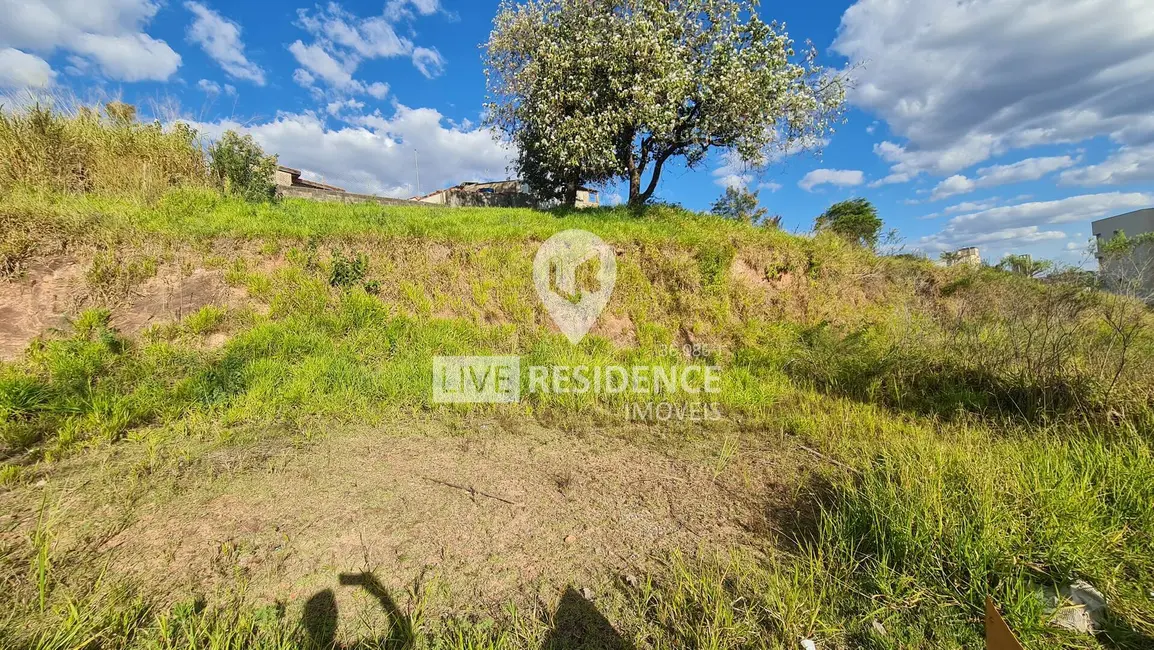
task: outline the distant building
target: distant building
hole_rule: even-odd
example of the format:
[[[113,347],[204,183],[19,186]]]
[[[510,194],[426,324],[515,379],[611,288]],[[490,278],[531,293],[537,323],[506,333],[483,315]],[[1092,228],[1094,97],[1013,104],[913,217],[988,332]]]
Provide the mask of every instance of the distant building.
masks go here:
[[[301,178],[302,171],[284,166],[279,166],[274,174],[274,182],[279,187],[299,187],[312,189],[325,190],[333,192],[346,192],[343,188]]]
[[[964,247],[946,255],[945,259],[947,266],[967,265],[980,266],[982,261],[978,247]]]
[[[1147,298],[1154,297],[1154,243],[1138,246],[1131,254],[1120,260],[1106,260],[1099,252],[1098,257],[1100,275],[1105,286],[1116,289],[1127,283],[1127,291],[1137,291]],[[1147,208],[1092,222],[1092,232],[1099,248],[1121,233],[1130,238],[1154,232],[1154,208]]]
[[[526,184],[518,180],[508,180],[492,182],[465,182],[453,187],[440,190],[411,199],[419,202],[453,206],[526,207],[542,207],[530,191]],[[577,190],[576,208],[595,207],[599,205],[598,191],[583,187]]]

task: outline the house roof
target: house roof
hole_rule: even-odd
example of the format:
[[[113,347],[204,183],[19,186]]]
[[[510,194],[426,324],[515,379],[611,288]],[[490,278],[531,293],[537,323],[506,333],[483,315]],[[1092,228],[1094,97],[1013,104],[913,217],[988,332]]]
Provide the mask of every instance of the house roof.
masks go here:
[[[326,184],[321,182],[301,178],[302,173],[300,170],[278,164],[278,171],[290,174],[292,178],[292,185],[294,186],[342,192],[346,191],[342,188]]]
[[[294,185],[311,188],[342,192],[346,191],[342,188],[301,178],[294,178]]]

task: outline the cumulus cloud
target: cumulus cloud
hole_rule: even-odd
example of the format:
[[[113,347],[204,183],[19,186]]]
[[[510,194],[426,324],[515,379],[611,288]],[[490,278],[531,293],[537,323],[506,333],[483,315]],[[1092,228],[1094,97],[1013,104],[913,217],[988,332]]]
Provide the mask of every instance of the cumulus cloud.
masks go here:
[[[439,51],[434,48],[416,47],[413,51],[412,56],[412,60],[415,67],[427,78],[431,79],[441,75],[444,67],[444,60]]]
[[[946,176],[1013,149],[1107,136],[1121,143],[1134,145],[1154,142],[1154,119],[1149,110],[1154,100],[1154,3],[1143,0],[889,0],[859,0],[844,13],[833,49],[858,65],[851,102],[884,118],[891,132],[906,142],[881,142],[874,150],[892,165],[892,173],[915,175],[925,172]]]
[[[1137,192],[1131,193],[1110,192],[1075,196],[1057,200],[1032,202],[989,208],[953,217],[941,232],[921,239],[919,244],[929,249],[942,250],[997,241],[1004,243],[1031,243],[1045,239],[1057,239],[1056,230],[1043,230],[1044,226],[1085,222],[1154,204],[1154,194]]]
[[[829,138],[820,138],[810,135],[790,141],[783,134],[774,140],[762,153],[764,165],[756,167],[743,160],[736,150],[725,150],[721,156],[721,163],[712,173],[715,184],[723,187],[746,188],[762,173],[770,166],[778,163],[790,157],[807,152],[818,153],[829,144]],[[780,184],[772,182],[762,182],[759,187],[773,191],[781,188]]]
[[[359,91],[363,88],[360,83],[352,78],[352,71],[356,66],[355,62],[346,61],[342,62],[337,60],[320,45],[305,45],[300,39],[289,45],[289,50],[307,74],[302,75],[310,86],[316,79],[321,79],[329,85],[342,90],[354,90]]]
[[[1084,186],[1101,185],[1117,185],[1131,183],[1143,183],[1154,182],[1154,145],[1134,147],[1123,147],[1114,152],[1104,162],[1062,172],[1060,182],[1065,185],[1080,185]]]
[[[28,54],[47,56],[59,49],[72,52],[82,66],[92,63],[107,77],[116,81],[161,81],[169,79],[181,64],[181,57],[162,40],[154,39],[143,31],[159,9],[159,5],[149,0],[86,0],[82,3],[62,0],[0,0],[0,14],[5,17],[0,23],[0,49],[16,49]],[[33,75],[32,80],[43,79],[42,75]]]
[[[827,184],[842,187],[861,185],[864,181],[864,175],[862,171],[856,170],[818,169],[808,172],[797,185],[809,193],[816,187]]]
[[[970,179],[962,175],[954,175],[940,182],[931,192],[931,200],[937,200],[960,194],[967,193],[977,189],[1040,179],[1047,174],[1073,166],[1077,161],[1069,156],[1027,158],[1011,164],[992,166],[978,169],[977,179]]]
[[[13,48],[2,48],[0,52],[0,88],[26,88],[37,89],[46,87],[52,84],[56,74],[46,61],[38,57]]]
[[[443,72],[445,60],[435,48],[422,47],[397,32],[396,23],[400,20],[433,13],[439,10],[439,3],[431,0],[407,0],[403,2],[390,2],[381,15],[362,18],[348,11],[334,1],[314,11],[299,8],[296,24],[312,36],[314,42],[306,45],[301,39],[290,45],[290,50],[300,65],[299,71],[308,73],[308,83],[302,82],[300,74],[293,74],[299,83],[310,88],[318,79],[340,94],[368,94],[383,99],[388,87],[379,82],[367,83],[353,78],[362,61],[382,58],[407,57],[425,77],[434,78]]]
[[[381,82],[374,82],[369,84],[365,87],[365,91],[371,96],[377,99],[383,99],[389,93],[389,85]]]
[[[250,81],[259,86],[266,85],[265,74],[262,68],[248,60],[245,54],[239,25],[225,18],[198,2],[191,1],[185,3],[185,7],[196,16],[188,29],[188,38],[201,46],[205,53],[215,60],[231,78]]]
[[[431,108],[411,108],[399,104],[390,117],[379,113],[343,117],[352,124],[339,128],[331,128],[318,116],[312,113],[282,114],[267,123],[243,124],[227,120],[211,123],[193,123],[194,127],[214,138],[229,129],[252,135],[266,151],[278,154],[283,164],[300,169],[313,177],[352,191],[406,198],[416,194],[414,159],[414,150],[420,165],[421,186],[424,191],[454,185],[466,180],[500,180],[508,177],[506,170],[513,157],[512,152],[494,140],[492,132],[481,128],[470,129],[449,124],[442,114]]]

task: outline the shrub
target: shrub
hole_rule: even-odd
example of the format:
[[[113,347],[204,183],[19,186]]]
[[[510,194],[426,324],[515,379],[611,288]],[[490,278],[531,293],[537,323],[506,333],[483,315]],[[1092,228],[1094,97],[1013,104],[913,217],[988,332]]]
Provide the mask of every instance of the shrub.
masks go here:
[[[882,224],[875,208],[866,198],[857,198],[836,203],[816,219],[815,226],[816,231],[828,230],[851,242],[871,249],[875,247],[878,241]]]
[[[243,198],[247,201],[260,202],[271,200],[275,194],[275,185],[274,176],[277,165],[277,156],[265,154],[263,150],[250,135],[241,136],[230,129],[209,149],[211,175],[223,192]]]
[[[742,188],[727,187],[724,194],[711,206],[711,213],[726,218],[747,223],[759,223],[766,217],[767,210],[759,207],[758,192],[752,192]]]

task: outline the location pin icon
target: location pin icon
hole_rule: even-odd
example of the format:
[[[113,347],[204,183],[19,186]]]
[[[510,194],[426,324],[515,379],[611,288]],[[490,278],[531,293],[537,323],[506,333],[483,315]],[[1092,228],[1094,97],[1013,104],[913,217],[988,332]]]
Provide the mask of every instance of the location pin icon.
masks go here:
[[[572,229],[555,234],[542,244],[535,257],[533,269],[534,285],[546,309],[558,327],[573,344],[579,343],[593,325],[608,303],[616,281],[616,255],[613,249],[594,234],[582,230]],[[595,283],[596,289],[590,287]]]

